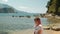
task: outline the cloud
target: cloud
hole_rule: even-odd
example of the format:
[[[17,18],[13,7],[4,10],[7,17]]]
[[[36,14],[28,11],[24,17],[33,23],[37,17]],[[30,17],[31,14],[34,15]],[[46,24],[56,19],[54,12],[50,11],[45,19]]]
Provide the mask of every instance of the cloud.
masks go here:
[[[19,6],[18,9],[19,10],[31,13],[35,13],[39,11],[41,10],[39,8],[31,7],[23,6]]]
[[[1,0],[4,2],[8,2],[8,0]]]
[[[32,10],[30,7],[22,6],[20,6],[19,9],[20,10],[28,12]]]
[[[28,7],[21,6],[18,8],[23,9],[27,9]]]
[[[41,8],[30,7],[24,6],[19,6],[18,9],[19,10],[31,13],[43,13],[44,12],[45,13],[43,9]]]

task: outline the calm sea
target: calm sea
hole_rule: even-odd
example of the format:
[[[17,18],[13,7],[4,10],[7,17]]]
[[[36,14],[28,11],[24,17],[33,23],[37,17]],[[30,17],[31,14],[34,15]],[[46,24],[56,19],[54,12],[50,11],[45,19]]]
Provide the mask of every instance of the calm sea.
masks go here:
[[[20,30],[27,29],[32,29],[34,25],[34,17],[29,18],[25,17],[12,17],[11,15],[9,16],[6,14],[0,14],[0,31],[1,31],[14,30],[12,31],[16,30]],[[40,18],[42,22],[42,25],[47,26],[48,24],[47,19],[45,18]]]

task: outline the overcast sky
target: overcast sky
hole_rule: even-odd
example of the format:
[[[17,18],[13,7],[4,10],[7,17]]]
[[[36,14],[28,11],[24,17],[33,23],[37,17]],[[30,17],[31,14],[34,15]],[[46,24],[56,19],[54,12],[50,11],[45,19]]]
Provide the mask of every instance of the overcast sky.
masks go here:
[[[46,7],[47,3],[49,0],[0,0],[0,3],[8,4],[9,5],[15,8],[15,9],[27,12],[32,13],[46,13],[47,9]]]

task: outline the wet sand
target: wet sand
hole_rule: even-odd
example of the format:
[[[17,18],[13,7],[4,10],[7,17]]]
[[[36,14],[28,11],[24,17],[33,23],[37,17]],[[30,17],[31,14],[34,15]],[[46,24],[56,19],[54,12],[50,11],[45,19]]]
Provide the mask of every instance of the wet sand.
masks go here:
[[[34,30],[32,29],[28,29],[27,30],[15,31],[9,33],[11,34],[34,34]],[[43,34],[60,34],[60,31],[56,31],[50,30],[43,30]]]

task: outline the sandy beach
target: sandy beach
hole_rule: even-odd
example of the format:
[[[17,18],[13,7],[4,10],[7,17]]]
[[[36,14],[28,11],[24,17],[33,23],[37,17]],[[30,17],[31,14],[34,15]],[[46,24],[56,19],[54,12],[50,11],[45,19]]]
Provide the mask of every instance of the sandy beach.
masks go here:
[[[34,30],[32,29],[28,29],[27,30],[15,31],[9,33],[11,34],[34,34]],[[56,31],[50,30],[43,30],[43,34],[59,34],[60,32],[60,31]]]

